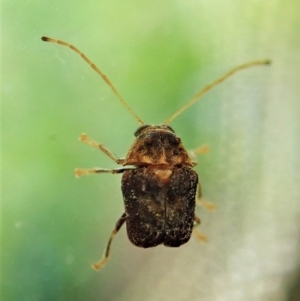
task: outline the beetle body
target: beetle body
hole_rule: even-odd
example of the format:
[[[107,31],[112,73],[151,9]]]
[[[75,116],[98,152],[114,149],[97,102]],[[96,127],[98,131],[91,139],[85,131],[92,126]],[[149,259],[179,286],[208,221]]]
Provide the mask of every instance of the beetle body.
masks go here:
[[[152,247],[162,244],[171,247],[178,247],[188,241],[191,235],[195,217],[195,203],[198,180],[197,174],[192,168],[195,164],[190,159],[180,140],[169,126],[142,126],[136,132],[136,139],[125,160],[122,165],[133,165],[137,168],[130,170],[125,170],[123,174],[121,187],[125,205],[126,223],[128,238],[134,245],[145,248]]]

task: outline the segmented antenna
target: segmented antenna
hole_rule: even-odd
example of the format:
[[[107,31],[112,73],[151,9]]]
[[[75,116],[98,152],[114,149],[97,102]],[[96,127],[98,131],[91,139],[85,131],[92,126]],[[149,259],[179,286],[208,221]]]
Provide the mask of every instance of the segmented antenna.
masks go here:
[[[120,101],[126,108],[134,117],[140,125],[143,125],[144,123],[131,108],[125,101],[118,92],[117,90],[106,76],[106,75],[102,73],[100,69],[86,57],[84,53],[83,53],[78,49],[74,46],[70,44],[63,41],[43,36],[41,39],[44,41],[58,44],[69,48],[74,51],[83,58],[84,61],[93,69],[98,73],[111,89],[116,96],[117,96]]]
[[[267,65],[271,63],[271,61],[269,60],[259,60],[255,61],[243,64],[235,68],[228,72],[224,75],[206,86],[199,92],[187,103],[180,109],[176,112],[169,118],[165,120],[163,124],[166,125],[170,123],[172,121],[178,116],[192,105],[201,97],[215,86],[219,84],[228,78],[235,73],[246,68],[259,65]]]

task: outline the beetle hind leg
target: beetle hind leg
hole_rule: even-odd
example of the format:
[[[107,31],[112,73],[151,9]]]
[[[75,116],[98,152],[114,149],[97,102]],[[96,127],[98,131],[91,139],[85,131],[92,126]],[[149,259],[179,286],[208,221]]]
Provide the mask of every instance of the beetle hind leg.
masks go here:
[[[193,232],[191,233],[195,234],[198,239],[203,242],[207,242],[207,236],[200,231],[194,228],[201,224],[200,217],[199,219],[196,215],[194,218],[194,221]]]
[[[117,222],[115,227],[110,236],[106,249],[104,256],[100,261],[94,264],[92,264],[92,268],[97,271],[101,269],[107,262],[109,260],[110,256],[111,245],[113,240],[115,236],[118,232],[124,223],[126,219],[126,213],[123,213],[123,214],[119,220]]]

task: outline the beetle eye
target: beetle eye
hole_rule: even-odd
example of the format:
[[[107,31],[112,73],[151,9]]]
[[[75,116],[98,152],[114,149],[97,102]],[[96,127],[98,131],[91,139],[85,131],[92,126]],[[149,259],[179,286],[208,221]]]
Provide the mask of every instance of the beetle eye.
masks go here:
[[[170,126],[166,125],[163,127],[165,128],[174,133],[176,133],[174,131]]]
[[[148,125],[143,125],[141,126],[136,130],[134,134],[135,136],[136,137],[140,135],[142,131],[143,131],[147,128],[151,126]]]

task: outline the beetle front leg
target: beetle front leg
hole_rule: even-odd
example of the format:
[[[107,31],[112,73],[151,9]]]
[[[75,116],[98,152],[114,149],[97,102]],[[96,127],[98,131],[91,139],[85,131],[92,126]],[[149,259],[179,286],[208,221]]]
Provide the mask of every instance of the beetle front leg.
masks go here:
[[[123,213],[121,217],[117,222],[115,228],[111,234],[110,238],[108,242],[104,256],[100,261],[92,265],[92,268],[96,270],[97,271],[99,270],[106,264],[110,257],[110,254],[111,244],[115,236],[118,232],[126,220],[126,213]]]
[[[76,168],[75,171],[75,175],[77,178],[82,176],[87,175],[103,173],[108,173],[117,174],[122,173],[126,170],[128,170],[132,168],[127,168],[113,169],[95,168],[86,169],[80,168]],[[135,169],[134,167],[133,169]]]
[[[115,162],[118,164],[122,165],[124,161],[124,159],[117,158],[114,154],[107,149],[104,145],[99,143],[95,141],[94,141],[87,136],[88,135],[84,133],[80,135],[79,140],[80,141],[85,143],[91,146],[92,147],[99,149]]]

